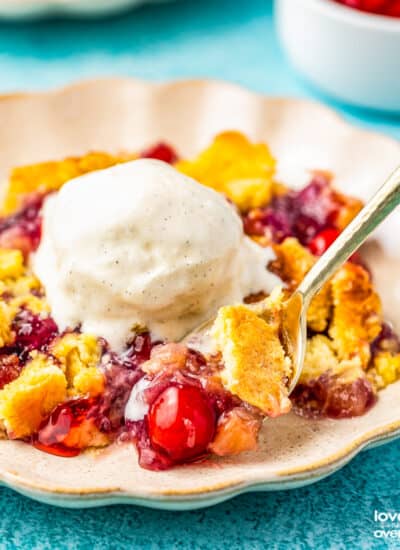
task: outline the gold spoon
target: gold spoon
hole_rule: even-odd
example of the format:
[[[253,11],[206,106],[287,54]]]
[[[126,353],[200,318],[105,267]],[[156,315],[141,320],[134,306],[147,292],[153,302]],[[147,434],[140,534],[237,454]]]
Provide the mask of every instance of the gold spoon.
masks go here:
[[[292,361],[293,371],[289,386],[289,394],[293,391],[302,372],[307,341],[307,310],[314,296],[331,277],[359,247],[371,233],[400,203],[400,165],[383,185],[314,265],[292,295],[283,305],[282,331],[284,336],[288,354]],[[209,331],[214,322],[214,318],[208,320],[186,335],[183,342],[194,347],[207,347],[206,340],[210,339]],[[247,305],[247,307],[259,315],[263,315],[267,312],[268,304],[263,300],[256,303]],[[396,234],[393,238],[400,238]]]

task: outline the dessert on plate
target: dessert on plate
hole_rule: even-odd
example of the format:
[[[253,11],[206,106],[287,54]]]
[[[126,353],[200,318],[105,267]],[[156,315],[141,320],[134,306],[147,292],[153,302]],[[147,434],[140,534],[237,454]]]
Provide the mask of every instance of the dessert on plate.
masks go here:
[[[329,174],[314,171],[306,188],[296,192],[275,179],[275,161],[266,144],[255,144],[236,131],[219,134],[210,146],[193,159],[181,159],[171,146],[162,143],[138,153],[114,155],[95,152],[79,157],[14,168],[4,191],[0,226],[0,430],[3,437],[21,440],[45,452],[71,458],[87,449],[133,441],[142,467],[158,470],[216,455],[227,456],[256,449],[258,433],[265,418],[293,412],[309,417],[345,418],[364,414],[376,402],[380,389],[400,378],[400,341],[382,317],[381,305],[368,268],[357,252],[315,297],[308,313],[308,344],[304,370],[295,391],[288,397],[291,363],[280,332],[282,304],[320,256],[361,208],[363,203],[336,190]],[[215,314],[210,350],[181,343],[186,334]],[[260,317],[245,305],[269,297],[269,314]]]

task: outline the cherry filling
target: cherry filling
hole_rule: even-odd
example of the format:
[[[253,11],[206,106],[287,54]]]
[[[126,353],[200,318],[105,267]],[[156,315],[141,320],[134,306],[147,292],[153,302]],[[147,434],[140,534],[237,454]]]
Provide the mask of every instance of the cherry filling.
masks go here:
[[[30,442],[37,448],[45,452],[65,457],[77,456],[85,447],[93,446],[95,441],[100,439],[103,445],[105,436],[116,437],[124,423],[124,409],[133,385],[141,378],[143,374],[139,367],[142,362],[149,358],[152,344],[148,333],[137,336],[124,353],[119,356],[107,351],[103,357],[102,369],[106,379],[106,385],[104,393],[100,396],[95,398],[77,398],[58,405],[42,424],[38,432],[32,438]],[[104,341],[102,346],[107,348]]]
[[[148,360],[150,357],[151,351],[154,346],[158,344],[158,342],[152,342],[151,337],[149,332],[145,332],[135,336],[134,340],[129,344],[126,350],[119,357],[119,359],[126,368],[130,369],[134,369],[140,366],[143,362]]]
[[[320,256],[330,247],[340,234],[340,231],[337,229],[328,227],[319,233],[309,242],[308,247],[312,254],[316,256]],[[348,261],[360,265],[370,273],[368,266],[364,262],[359,252],[354,252],[351,256]]]
[[[55,408],[51,415],[42,424],[37,434],[32,438],[31,443],[37,448],[45,452],[59,456],[66,457],[78,456],[82,449],[90,444],[89,436],[94,426],[94,420],[91,414],[96,403],[94,399],[81,398],[72,400],[62,404]]]
[[[102,359],[101,368],[106,380],[105,389],[99,400],[95,410],[93,414],[98,428],[104,433],[118,432],[124,425],[124,413],[126,404],[129,398],[130,393],[133,387],[143,375],[140,365],[150,358],[151,349],[156,344],[151,342],[151,338],[149,333],[138,334],[123,353],[119,355],[109,351],[106,352]]]
[[[142,420],[127,423],[121,438],[135,441],[139,456],[139,463],[142,467],[153,470],[163,470],[176,464],[201,458],[208,452],[208,447],[215,433],[218,410],[216,391],[214,400],[211,392],[207,391],[207,381],[210,369],[202,355],[179,344],[167,344],[154,347],[149,361],[144,367],[146,371],[145,383],[141,398],[148,407],[148,412]]]
[[[51,317],[42,317],[33,313],[26,309],[22,309],[16,316],[12,324],[12,329],[15,333],[16,337],[15,343],[13,344],[12,348],[22,361],[26,360],[30,352],[34,350],[44,351],[53,338],[58,334],[58,328],[54,321]]]
[[[309,242],[308,247],[312,254],[316,256],[321,256],[330,246],[337,238],[340,234],[340,230],[333,228],[326,228],[320,232]]]
[[[339,211],[340,207],[328,178],[322,175],[316,175],[308,186],[298,192],[290,191],[283,195],[276,196],[267,207],[253,210],[244,215],[244,231],[251,236],[268,236],[274,243],[279,243],[288,237],[295,237],[304,245],[308,245],[316,236],[326,229],[335,227],[335,220]]]
[[[291,396],[295,412],[301,416],[310,417],[348,418],[362,415],[370,409],[376,402],[376,397],[371,384],[366,378],[359,378],[349,383],[342,383],[328,373],[324,373],[318,379],[311,381],[307,384],[298,384],[294,390]]]
[[[181,462],[196,458],[204,454],[213,438],[216,426],[216,416],[215,411],[203,390],[194,386],[168,386],[158,397],[151,406],[148,416],[148,429],[151,442],[154,448],[159,449],[165,453],[175,462]]]
[[[166,162],[170,164],[174,164],[178,160],[178,156],[175,150],[169,145],[165,143],[161,142],[157,144],[142,152],[140,156],[142,158],[151,158],[159,160]]]
[[[154,380],[145,391],[145,399],[149,404],[149,412],[142,421],[128,422],[123,440],[131,439],[135,442],[139,455],[139,463],[141,467],[152,470],[163,470],[182,463],[203,459],[210,453],[226,456],[257,448],[257,438],[262,422],[261,414],[251,407],[247,406],[228,392],[215,380],[205,378],[202,373],[193,378],[185,369],[171,377],[161,376],[162,380]]]
[[[178,464],[203,458],[213,450],[214,439],[218,436],[216,451],[219,455],[230,454],[229,450],[254,448],[254,434],[258,433],[260,426],[257,415],[251,408],[245,410],[242,402],[223,388],[217,374],[220,364],[217,358],[211,358],[207,361],[201,354],[180,344],[168,344],[153,348],[150,361],[143,367],[146,371],[141,398],[148,407],[148,411],[143,420],[128,422],[121,436],[121,440],[133,440],[138,450],[140,466],[153,470],[162,470]],[[239,442],[236,446],[232,444],[232,438],[228,431],[234,433]],[[249,432],[249,425],[252,433],[251,437],[244,437],[244,432]],[[232,417],[226,417],[232,410]]]
[[[31,252],[36,250],[39,245],[41,237],[41,218],[40,214],[45,195],[32,195],[20,210],[13,215],[4,218],[0,218],[0,248],[15,248],[21,250],[26,258]]]
[[[21,309],[12,322],[12,330],[15,335],[15,340],[13,344],[0,349],[0,389],[14,380],[18,377],[31,351],[35,350],[42,351],[46,350],[47,346],[58,333],[57,326],[51,317],[41,317],[30,312],[29,310]]]

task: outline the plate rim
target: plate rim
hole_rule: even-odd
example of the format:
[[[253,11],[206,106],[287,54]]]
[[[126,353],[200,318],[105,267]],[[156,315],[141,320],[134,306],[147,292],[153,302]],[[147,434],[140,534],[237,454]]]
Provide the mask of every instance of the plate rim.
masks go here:
[[[110,74],[98,77],[92,77],[75,80],[71,80],[65,84],[38,90],[34,89],[18,90],[0,93],[0,102],[7,101],[24,100],[30,97],[42,97],[65,94],[94,86],[118,84],[133,85],[149,88],[170,89],[183,86],[207,86],[224,87],[230,90],[234,90],[264,100],[280,103],[297,103],[303,105],[307,105],[319,110],[339,123],[345,128],[349,127],[358,132],[384,141],[389,145],[397,147],[400,153],[400,140],[392,136],[378,130],[358,124],[354,121],[347,120],[346,115],[318,100],[306,97],[293,96],[286,94],[280,95],[270,94],[255,90],[242,84],[229,80],[207,77],[179,78],[160,80],[153,80],[132,76],[114,76]]]
[[[326,478],[340,470],[354,459],[360,452],[369,450],[376,446],[386,444],[400,438],[400,422],[398,427],[386,437],[376,436],[355,446],[352,452],[343,455],[340,460],[331,463],[332,468],[316,470],[313,476],[292,476],[281,482],[265,482],[231,483],[224,487],[206,491],[181,495],[160,494],[156,496],[142,496],[116,490],[89,492],[75,492],[51,491],[34,488],[27,483],[21,483],[13,484],[4,480],[0,480],[0,485],[41,503],[59,507],[76,509],[93,508],[111,505],[132,505],[163,510],[178,511],[195,510],[216,505],[241,495],[253,492],[272,492],[278,490],[288,490],[302,487],[313,484]]]

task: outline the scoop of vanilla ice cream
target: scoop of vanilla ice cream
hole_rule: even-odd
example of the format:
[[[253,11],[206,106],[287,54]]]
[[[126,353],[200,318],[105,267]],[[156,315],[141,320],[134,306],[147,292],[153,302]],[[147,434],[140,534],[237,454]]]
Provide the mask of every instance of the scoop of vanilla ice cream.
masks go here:
[[[146,326],[156,338],[177,340],[217,310],[221,305],[241,301],[245,295],[262,290],[270,291],[279,280],[264,268],[273,253],[263,249],[244,236],[240,218],[223,196],[176,171],[173,167],[157,160],[141,159],[79,177],[70,181],[55,195],[46,200],[43,212],[43,239],[33,261],[33,269],[44,285],[53,316],[61,330],[81,325],[83,331],[105,337],[114,349],[121,350],[132,337],[135,326]]]

